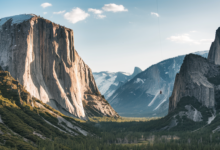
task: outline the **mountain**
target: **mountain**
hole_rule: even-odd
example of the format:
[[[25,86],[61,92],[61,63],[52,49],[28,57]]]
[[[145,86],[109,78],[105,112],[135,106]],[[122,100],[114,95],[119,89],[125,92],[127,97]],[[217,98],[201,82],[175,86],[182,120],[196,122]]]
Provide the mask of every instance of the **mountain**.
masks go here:
[[[118,117],[118,114],[114,110],[102,96],[97,87],[90,68],[86,65],[75,49],[74,42],[73,32],[71,29],[61,26],[50,21],[35,15],[24,14],[0,19],[0,64],[3,69],[7,71],[24,86],[31,95],[39,99],[43,102],[51,106],[66,115],[85,119],[90,116],[113,116]]]
[[[40,149],[40,143],[43,141],[52,141],[57,139],[61,140],[65,140],[70,139],[74,141],[80,138],[84,138],[88,135],[94,135],[94,131],[95,131],[92,127],[85,125],[83,121],[66,116],[34,97],[16,80],[12,77],[8,71],[2,71],[0,68],[0,149],[5,149],[1,146],[8,147],[9,149],[28,150],[35,150]],[[65,145],[60,145],[60,149],[65,149]]]
[[[108,100],[109,97],[121,86],[126,82],[133,78],[135,76],[143,70],[139,69],[141,68],[135,67],[132,75],[127,74],[129,73],[121,72],[109,72],[105,71],[101,72],[94,72],[93,75],[97,84],[98,88],[103,96]]]
[[[190,54],[186,56],[182,65],[179,73],[177,73],[172,94],[169,100],[169,112],[168,114],[170,123],[166,125],[163,129],[179,128],[187,125],[189,129],[198,129],[210,126],[212,133],[219,131],[219,122],[220,114],[219,116],[220,109],[220,105],[219,101],[220,95],[220,87],[219,89],[220,81],[220,65],[219,67],[220,57],[219,58],[220,50],[219,42],[220,34],[220,28],[217,29],[216,34],[215,40],[212,44],[207,59],[200,56],[194,54]]]
[[[190,54],[185,57],[184,62],[182,65],[179,73],[177,73],[174,86],[173,92],[170,98],[169,108],[169,112],[173,111],[176,107],[181,98],[189,96],[190,97],[194,97],[203,105],[209,108],[210,107],[214,107],[215,105],[215,86],[212,82],[208,81],[219,74],[219,67],[213,63],[211,63],[208,59],[201,57],[197,55]]]
[[[202,141],[201,135],[206,134],[211,137],[215,132],[218,136],[220,129],[220,68],[220,28],[218,28],[216,32],[216,36],[214,41],[212,44],[208,54],[208,58],[199,55],[206,53],[201,52],[193,54],[186,55],[180,68],[180,71],[176,74],[175,79],[173,90],[171,95],[169,99],[168,114],[160,119],[151,121],[135,127],[137,129],[141,129],[145,131],[176,131],[172,133],[191,131],[190,134],[194,133],[199,135],[200,141]],[[187,137],[188,141],[190,139]],[[138,77],[139,75],[135,76]]]
[[[178,73],[183,62],[185,55],[172,58],[163,61],[157,64],[151,66],[144,71],[140,73],[130,80],[125,83],[114,92],[108,99],[109,102],[116,111],[122,116],[145,117],[149,117],[164,116],[168,113],[169,101],[169,97],[171,96],[175,79],[176,73]],[[194,53],[207,58],[208,52],[209,51],[202,51]],[[163,94],[159,94],[161,90]]]
[[[170,98],[169,109],[169,113],[176,109],[178,103],[180,102],[181,98],[187,97],[193,97],[200,103],[208,108],[214,108],[218,103],[217,99],[215,98],[218,98],[219,88],[220,66],[219,68],[220,62],[220,45],[219,47],[220,41],[220,28],[218,28],[216,32],[215,41],[213,42],[209,51],[208,57],[207,59],[196,55],[191,54],[186,56],[183,64],[180,71],[176,76],[173,92],[171,97]]]

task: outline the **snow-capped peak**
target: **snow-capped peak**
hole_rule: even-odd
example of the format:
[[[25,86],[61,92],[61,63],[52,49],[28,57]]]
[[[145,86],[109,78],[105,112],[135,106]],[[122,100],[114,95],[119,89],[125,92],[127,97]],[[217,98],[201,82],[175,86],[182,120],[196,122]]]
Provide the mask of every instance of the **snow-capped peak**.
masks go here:
[[[207,51],[200,51],[194,52],[194,54],[201,55],[203,55],[209,52],[210,51],[205,50]]]

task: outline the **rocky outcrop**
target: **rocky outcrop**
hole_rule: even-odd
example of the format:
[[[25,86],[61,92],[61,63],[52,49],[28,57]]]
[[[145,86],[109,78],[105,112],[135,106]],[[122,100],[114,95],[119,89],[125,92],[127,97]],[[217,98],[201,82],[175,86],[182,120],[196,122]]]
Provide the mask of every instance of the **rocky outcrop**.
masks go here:
[[[139,67],[135,67],[133,73],[130,77],[130,79],[131,79],[137,75],[138,74],[142,72],[142,71]]]
[[[87,101],[87,95],[95,95],[94,99],[90,98],[89,101],[96,101],[96,97],[101,97],[100,93],[97,87],[90,68],[85,64],[76,51],[74,47],[74,42],[73,31],[70,29],[51,22],[51,21],[44,19],[35,15],[19,15],[12,17],[4,18],[0,20],[0,64],[4,70],[9,71],[13,77],[19,81],[27,90],[33,96],[50,105],[56,109],[67,115],[72,115],[81,118],[86,118],[86,113],[83,105],[83,101]],[[109,109],[111,109],[111,115],[108,110],[103,113],[105,107],[98,107],[95,102],[94,105],[89,106],[95,108],[103,115],[114,116],[118,116],[116,112],[108,105]],[[102,99],[98,102],[102,103]]]
[[[208,61],[207,59],[197,55],[191,54],[190,54],[186,56],[182,65],[179,73],[177,73],[176,77],[172,94],[169,100],[169,112],[171,112],[176,108],[177,104],[183,96],[184,97],[188,97],[186,96],[194,97],[203,105],[204,105],[209,108],[214,107],[215,103],[215,85],[207,80],[210,78],[215,76],[219,74],[219,71],[218,66]]]
[[[200,103],[208,108],[211,108],[215,106],[216,102],[216,96],[218,96],[219,90],[219,82],[220,72],[219,68],[220,62],[220,28],[218,28],[216,32],[215,40],[216,41],[212,42],[210,50],[208,55],[208,59],[203,58],[199,56],[191,54],[185,57],[184,62],[181,67],[180,71],[176,76],[173,92],[169,100],[169,112],[172,112],[176,107],[181,98],[184,97],[188,96],[195,97]]]

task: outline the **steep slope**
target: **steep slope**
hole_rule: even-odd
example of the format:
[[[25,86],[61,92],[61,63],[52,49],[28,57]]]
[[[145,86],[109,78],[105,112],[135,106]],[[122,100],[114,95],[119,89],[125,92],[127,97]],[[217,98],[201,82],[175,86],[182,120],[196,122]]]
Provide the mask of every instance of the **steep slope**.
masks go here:
[[[118,116],[114,110],[106,101],[101,95],[97,87],[90,68],[86,65],[75,50],[74,45],[73,31],[72,30],[54,23],[50,21],[35,15],[20,15],[11,17],[0,19],[0,64],[4,70],[9,71],[13,77],[19,81],[27,90],[33,96],[63,113],[70,116],[75,116],[81,118],[86,119],[86,114],[94,115],[88,108],[94,109],[99,115],[112,116]],[[90,101],[90,105],[83,106],[83,102],[84,100],[86,105]]]
[[[171,97],[170,98],[169,109],[169,113],[173,111],[176,107],[181,98],[188,96],[191,97],[195,97],[200,103],[208,108],[213,108],[216,104],[216,97],[219,89],[218,84],[219,86],[219,81],[218,81],[220,73],[220,69],[219,65],[220,59],[219,54],[220,56],[220,28],[216,29],[216,34],[214,42],[212,42],[209,52],[208,57],[208,59],[206,59],[196,55],[192,55],[192,54],[185,57],[184,62],[179,73],[176,76],[173,92]]]
[[[177,73],[173,90],[172,94],[169,100],[169,114],[163,120],[163,124],[160,125],[161,130],[198,130],[202,128],[209,128],[211,126],[217,128],[216,124],[213,126],[212,122],[217,118],[219,118],[219,92],[220,94],[218,80],[220,76],[220,66],[216,65],[212,62],[207,59],[197,55],[191,54],[186,56],[182,65],[179,73]]]
[[[212,44],[209,52],[208,59],[202,57],[197,55],[191,54],[186,56],[179,72],[176,77],[172,94],[169,100],[169,113],[166,119],[166,126],[165,123],[163,129],[173,129],[183,128],[183,124],[189,128],[198,130],[202,128],[206,128],[211,129],[213,133],[219,131],[219,121],[216,119],[219,119],[220,105],[219,101],[220,95],[220,87],[219,89],[220,81],[220,68],[219,64],[220,44],[219,46],[220,28],[216,32],[215,40]]]
[[[100,90],[101,94],[108,100],[109,97],[121,86],[126,82],[133,78],[134,77],[142,71],[140,68],[136,67],[135,67],[132,75],[127,74],[129,73],[120,72],[116,72],[116,73],[104,71],[102,72],[94,72],[93,74],[99,90]]]
[[[219,73],[219,68],[218,66],[214,64],[209,62],[207,59],[197,55],[190,54],[185,57],[183,65],[182,65],[179,73],[177,73],[174,86],[173,92],[170,98],[169,108],[169,112],[173,111],[176,107],[181,98],[189,96],[190,97],[194,97],[203,105],[209,108],[210,107],[214,107],[215,105],[215,85],[210,82],[209,83],[209,78],[216,77]]]
[[[55,138],[63,139],[69,139],[76,140],[76,138],[84,137],[90,134],[94,134],[94,129],[86,125],[81,121],[64,115],[59,112],[48,105],[42,102],[36,98],[31,96],[21,84],[11,76],[9,72],[5,71],[0,71],[0,145],[11,148],[15,148],[25,150],[37,149],[38,143],[43,140],[55,140]],[[66,147],[61,145],[60,149],[65,148]]]
[[[165,116],[168,112],[169,102],[169,98],[172,92],[176,73],[178,73],[184,59],[185,55],[184,55],[168,59],[163,61],[148,68],[144,71],[135,76],[134,78],[127,82],[112,94],[112,95],[108,100],[114,109],[122,116],[135,116],[142,117],[146,116],[150,117],[155,116]],[[208,53],[206,50],[201,52],[195,52],[203,57],[207,57]],[[162,91],[162,94],[159,94],[160,90]]]

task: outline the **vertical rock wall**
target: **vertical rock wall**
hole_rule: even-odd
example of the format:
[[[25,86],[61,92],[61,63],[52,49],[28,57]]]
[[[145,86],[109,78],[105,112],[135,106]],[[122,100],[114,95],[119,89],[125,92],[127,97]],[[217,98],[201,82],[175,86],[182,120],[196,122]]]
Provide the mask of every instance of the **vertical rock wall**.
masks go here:
[[[216,34],[214,42],[212,42],[209,53],[208,58],[208,60],[215,63],[216,65],[220,65],[220,28],[218,28],[216,32]]]
[[[4,70],[8,70],[14,78],[19,80],[19,81],[32,95],[62,112],[67,112],[75,116],[82,118],[86,118],[86,114],[82,101],[86,100],[85,94],[99,95],[99,91],[95,83],[91,70],[83,61],[74,49],[74,39],[72,30],[59,25],[55,24],[48,20],[35,16],[18,24],[13,24],[13,18],[6,21],[0,28],[0,64]],[[106,114],[110,116],[117,116],[117,113],[111,108],[115,112],[112,114]]]
[[[182,65],[180,71],[176,76],[173,91],[171,96],[169,100],[169,112],[170,112],[175,109],[177,105],[181,98],[189,96],[191,97],[195,97],[201,104],[207,107],[214,107],[215,103],[215,85],[209,82],[208,80],[208,76],[214,76],[218,74],[218,70],[217,66],[212,63],[211,63],[206,59],[200,56],[192,54],[186,56]]]

